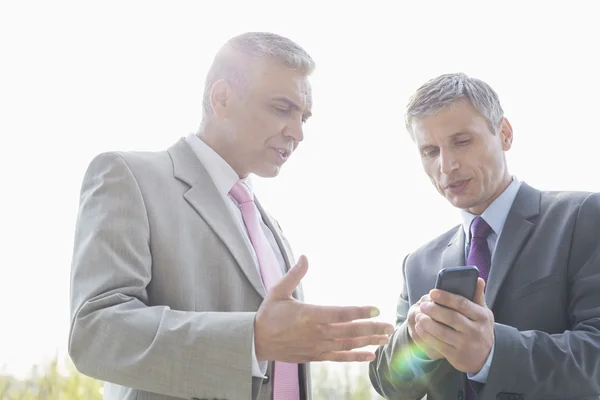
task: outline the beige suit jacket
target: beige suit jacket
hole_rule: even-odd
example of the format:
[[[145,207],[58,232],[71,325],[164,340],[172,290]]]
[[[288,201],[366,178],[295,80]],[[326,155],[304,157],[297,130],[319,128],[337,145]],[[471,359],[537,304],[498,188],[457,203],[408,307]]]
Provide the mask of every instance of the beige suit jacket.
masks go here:
[[[71,277],[71,327],[69,341],[69,353],[78,370],[87,375],[106,382],[104,398],[112,400],[223,399],[271,399],[271,362],[265,379],[252,377],[252,339],[255,314],[265,296],[265,291],[256,265],[242,235],[206,170],[183,138],[166,151],[106,153],[98,156],[90,163],[83,180],[75,238]],[[276,221],[258,205],[265,222],[274,235],[289,269],[295,262],[289,245]],[[300,374],[302,394],[310,399],[309,367],[301,365]],[[300,286],[293,296],[303,299]]]

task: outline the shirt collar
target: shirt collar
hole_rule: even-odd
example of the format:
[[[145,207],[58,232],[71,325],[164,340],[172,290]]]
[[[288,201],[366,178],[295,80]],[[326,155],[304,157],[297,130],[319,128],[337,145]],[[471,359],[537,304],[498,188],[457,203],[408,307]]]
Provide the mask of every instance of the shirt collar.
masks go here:
[[[508,215],[521,184],[521,182],[515,177],[513,177],[512,181],[502,194],[495,199],[484,211],[481,216],[490,226],[495,234],[499,236],[502,231]],[[465,210],[461,210],[462,224],[466,239],[466,243],[470,243],[470,226],[476,215],[473,214]]]
[[[227,197],[230,191],[240,178],[234,170],[222,157],[200,138],[196,134],[191,134],[186,137],[186,141],[203,165],[213,181],[218,191],[222,196]],[[248,177],[241,179],[249,188],[252,193],[252,186],[251,181]]]

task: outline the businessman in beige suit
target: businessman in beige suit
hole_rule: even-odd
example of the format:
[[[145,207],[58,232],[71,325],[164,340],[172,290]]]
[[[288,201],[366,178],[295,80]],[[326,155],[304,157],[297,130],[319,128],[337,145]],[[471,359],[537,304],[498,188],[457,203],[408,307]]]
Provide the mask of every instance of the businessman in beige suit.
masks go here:
[[[427,394],[427,400],[600,399],[600,193],[539,191],[509,174],[505,154],[512,146],[513,132],[494,90],[484,82],[461,74],[447,74],[427,82],[412,97],[407,110],[407,125],[419,150],[425,171],[437,189],[461,214],[461,223],[413,252],[403,262],[403,280],[397,310],[397,329],[389,343],[377,349],[377,360],[370,364],[371,381],[378,392],[389,399],[418,399]],[[438,272],[443,268],[475,264],[481,273],[474,301],[433,289]]]
[[[393,326],[369,320],[377,311],[372,307],[329,307],[304,304],[300,282],[309,267],[304,256],[297,263],[280,227],[253,196],[249,173],[273,178],[303,139],[303,125],[310,116],[312,100],[308,77],[315,66],[309,55],[293,41],[270,33],[247,33],[231,39],[218,52],[206,80],[201,128],[198,133],[181,139],[165,152],[120,152],[100,154],[91,162],[83,180],[76,231],[71,280],[71,327],[68,350],[77,368],[86,375],[105,381],[105,399],[231,399],[290,400],[311,398],[309,361],[368,361],[375,358],[372,352],[354,350],[369,345],[386,343]]]

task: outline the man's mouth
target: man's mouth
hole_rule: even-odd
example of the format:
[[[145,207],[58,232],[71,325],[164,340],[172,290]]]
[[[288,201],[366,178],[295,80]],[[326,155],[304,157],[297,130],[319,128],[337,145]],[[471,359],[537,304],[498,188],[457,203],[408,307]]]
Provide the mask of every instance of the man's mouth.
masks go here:
[[[466,180],[459,180],[447,185],[445,188],[447,189],[450,188],[454,188],[458,187],[463,184]]]
[[[285,148],[275,148],[275,152],[276,150],[280,155],[282,158],[287,159],[291,153],[291,152],[289,149]]]
[[[467,186],[470,181],[470,179],[464,179],[462,180],[457,180],[445,186],[445,190],[451,193],[456,194],[457,194],[463,191]]]

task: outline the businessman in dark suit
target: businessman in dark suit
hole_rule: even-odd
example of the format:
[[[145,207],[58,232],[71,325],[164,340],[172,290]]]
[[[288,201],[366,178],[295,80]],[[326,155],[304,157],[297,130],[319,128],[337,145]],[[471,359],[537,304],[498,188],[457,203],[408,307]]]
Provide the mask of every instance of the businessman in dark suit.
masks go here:
[[[484,82],[459,73],[443,75],[424,84],[410,99],[406,117],[407,127],[418,147],[425,171],[437,189],[462,215],[462,223],[432,240],[406,257],[403,264],[403,281],[397,311],[397,328],[389,343],[377,349],[377,359],[370,364],[370,378],[375,389],[387,399],[417,399],[427,395],[427,399],[600,399],[600,193],[539,191],[509,174],[505,154],[512,146],[513,132],[494,90]],[[473,301],[433,288],[441,268],[475,264],[481,271]]]

